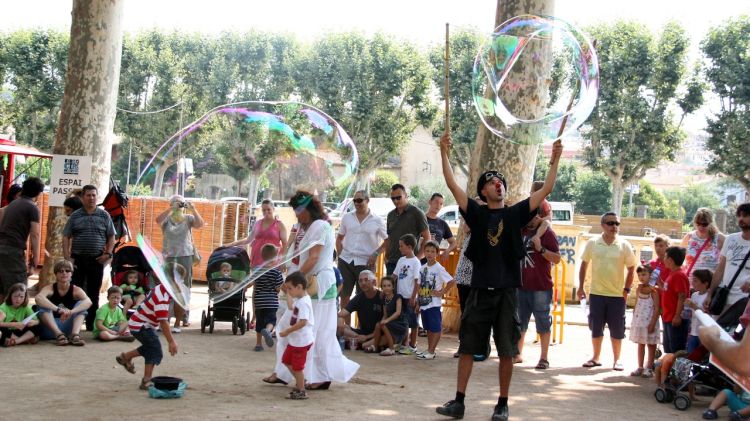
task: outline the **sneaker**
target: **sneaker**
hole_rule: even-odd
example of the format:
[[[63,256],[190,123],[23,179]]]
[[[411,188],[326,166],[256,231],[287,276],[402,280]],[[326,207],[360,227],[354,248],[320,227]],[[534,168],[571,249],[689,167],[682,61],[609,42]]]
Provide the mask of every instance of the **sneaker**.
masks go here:
[[[495,406],[494,411],[492,417],[492,421],[507,421],[509,417],[509,409],[507,405],[499,405],[499,404]]]
[[[403,346],[399,349],[398,353],[402,355],[413,355],[417,353],[418,351],[419,350],[415,347],[407,346]]]
[[[181,333],[181,329],[178,327],[172,327],[172,330],[171,328],[172,333]]]
[[[424,354],[428,352],[426,350],[424,351],[416,350],[414,353],[414,355],[419,356]]]
[[[289,394],[288,399],[295,400],[303,400],[308,399],[308,396],[306,395],[306,391],[304,390],[293,389]]]
[[[379,355],[384,356],[391,356],[395,354],[395,352],[389,348],[386,348],[379,353]]]
[[[729,417],[730,421],[744,421],[748,419],[744,417],[737,411],[731,411],[729,415]]]
[[[643,375],[644,371],[644,369],[640,367],[630,373],[630,376],[638,377]]]
[[[432,360],[436,358],[436,353],[435,353],[424,352],[417,355],[416,358],[420,360]]]
[[[270,348],[271,346],[272,348],[274,344],[274,340],[267,328],[263,328],[261,331],[262,336],[265,340],[266,345]]]
[[[707,409],[702,415],[702,418],[708,420],[713,420],[718,419],[718,414],[716,410],[711,409]]]
[[[402,347],[403,346],[399,344],[395,344],[393,349],[395,353],[399,353]]]
[[[440,407],[436,407],[436,412],[441,415],[448,416],[457,419],[462,419],[464,415],[465,410],[465,406],[464,404],[454,400],[450,400]]]
[[[651,369],[645,368],[647,369],[644,369],[641,375],[641,377],[646,378],[652,378],[654,375],[654,373],[652,369]]]
[[[258,352],[262,352],[264,349],[262,345],[256,345],[253,349],[253,351]]]
[[[459,358],[460,356],[459,352],[455,352],[453,355],[453,358]]]

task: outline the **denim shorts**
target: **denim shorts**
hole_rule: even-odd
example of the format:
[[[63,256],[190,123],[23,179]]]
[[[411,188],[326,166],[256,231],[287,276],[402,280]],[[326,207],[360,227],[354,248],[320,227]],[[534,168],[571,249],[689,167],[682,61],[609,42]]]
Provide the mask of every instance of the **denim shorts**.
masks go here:
[[[256,326],[255,330],[259,333],[269,324],[276,326],[277,321],[276,316],[277,308],[262,308],[260,309],[255,309],[256,322]]]
[[[140,329],[142,330],[130,332],[141,344],[141,346],[137,348],[138,353],[143,356],[146,364],[159,365],[163,357],[162,347],[158,336],[153,329],[145,328]]]
[[[426,331],[434,333],[440,333],[442,330],[442,316],[440,307],[433,307],[426,310],[420,311],[422,322],[423,327]]]
[[[402,297],[402,311],[407,319],[408,327],[413,329],[418,327],[418,321],[416,313],[414,308],[410,306],[409,301],[411,300]]]
[[[536,328],[536,332],[540,334],[545,333],[549,333],[551,328],[552,320],[550,313],[552,297],[552,290],[534,291],[518,289],[518,310],[521,327],[522,332],[527,331],[531,315],[534,315]]]
[[[39,314],[48,313],[52,314],[54,321],[61,332],[67,336],[72,334],[73,323],[76,317],[85,317],[88,315],[88,311],[84,311],[76,314],[72,317],[68,318],[64,323],[59,317],[59,315],[56,310],[52,310],[44,308],[39,308]],[[55,332],[43,323],[41,325],[40,339],[47,340],[55,339]],[[78,305],[79,301],[74,307],[74,308]]]
[[[590,302],[590,311],[588,316],[590,329],[592,333],[592,338],[603,337],[605,325],[609,328],[610,337],[614,339],[623,339],[625,336],[625,301],[622,296],[614,297],[590,294],[589,298]]]

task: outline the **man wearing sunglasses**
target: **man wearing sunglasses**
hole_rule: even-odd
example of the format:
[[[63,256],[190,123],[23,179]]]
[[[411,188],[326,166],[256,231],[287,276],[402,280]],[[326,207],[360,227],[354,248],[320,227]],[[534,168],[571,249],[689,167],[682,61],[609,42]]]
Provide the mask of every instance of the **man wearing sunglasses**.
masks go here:
[[[336,249],[339,256],[337,266],[341,273],[344,281],[340,294],[341,300],[341,308],[346,308],[350,300],[352,292],[356,284],[356,293],[360,295],[361,291],[358,282],[359,274],[366,269],[374,269],[375,262],[381,250],[384,241],[387,236],[385,222],[369,209],[369,196],[363,189],[355,193],[353,199],[355,210],[344,215],[341,220],[336,242]]]
[[[505,205],[507,182],[502,174],[496,171],[487,171],[480,175],[476,188],[477,194],[486,204],[481,206],[466,193],[456,182],[449,159],[451,139],[447,133],[442,136],[440,143],[443,175],[472,234],[464,254],[473,264],[471,287],[462,316],[459,336],[460,340],[456,398],[435,409],[437,413],[455,418],[462,418],[464,414],[464,399],[474,360],[473,355],[486,353],[486,348],[492,331],[500,362],[499,369],[500,394],[492,416],[494,421],[507,420],[509,416],[508,398],[513,366],[513,358],[518,355],[518,344],[521,334],[517,319],[517,290],[521,285],[521,261],[527,256],[521,232],[536,215],[536,211],[546,196],[550,194],[555,183],[562,146],[559,141],[553,145],[550,168],[543,186],[528,198],[510,206]]]
[[[614,359],[613,370],[622,371],[623,367],[619,360],[622,340],[625,336],[625,316],[626,302],[634,277],[635,267],[638,263],[630,243],[618,236],[620,221],[616,212],[608,212],[601,216],[602,235],[587,241],[583,249],[579,274],[579,298],[583,300],[586,296],[584,285],[588,267],[591,266],[591,280],[589,298],[590,309],[589,314],[589,324],[592,334],[593,357],[582,365],[588,368],[601,366],[600,357],[603,339],[603,333],[605,324],[609,329]]]
[[[399,249],[399,240],[403,235],[410,234],[419,239],[417,244],[424,244],[430,240],[430,232],[425,214],[418,208],[408,203],[408,198],[405,187],[401,184],[394,184],[391,188],[390,196],[393,203],[396,208],[390,211],[387,216],[387,233],[388,237],[385,242],[384,249],[386,252],[386,267],[387,275],[390,276],[393,272],[399,259],[402,255]],[[418,247],[415,251],[416,256],[421,259],[424,255]]]

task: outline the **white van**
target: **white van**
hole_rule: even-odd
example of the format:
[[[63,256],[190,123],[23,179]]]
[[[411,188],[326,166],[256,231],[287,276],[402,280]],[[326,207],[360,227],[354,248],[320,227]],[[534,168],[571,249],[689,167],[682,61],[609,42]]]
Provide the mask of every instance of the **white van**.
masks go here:
[[[551,206],[552,210],[552,219],[553,223],[564,225],[573,225],[573,221],[574,209],[573,204],[569,202],[549,202]]]

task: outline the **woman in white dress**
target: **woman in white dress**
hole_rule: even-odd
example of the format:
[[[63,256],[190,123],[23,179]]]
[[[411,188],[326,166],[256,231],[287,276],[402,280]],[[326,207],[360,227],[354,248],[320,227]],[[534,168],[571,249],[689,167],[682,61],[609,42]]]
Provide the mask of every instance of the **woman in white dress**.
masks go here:
[[[300,241],[292,245],[292,255],[299,253],[298,257],[293,259],[290,272],[297,270],[303,272],[308,279],[316,277],[317,293],[311,295],[313,304],[315,340],[308,354],[304,372],[308,390],[328,389],[332,381],[344,383],[349,381],[359,369],[358,364],[344,357],[336,337],[337,321],[337,308],[336,303],[337,291],[332,259],[335,246],[334,230],[326,219],[324,208],[318,198],[307,192],[299,191],[290,199],[290,205],[294,208],[300,227],[304,234]],[[277,344],[277,361],[274,374],[263,380],[269,383],[287,383],[293,381],[291,373],[280,361],[287,341],[281,340]],[[280,320],[277,330],[285,328],[281,325],[289,323],[286,313]]]

